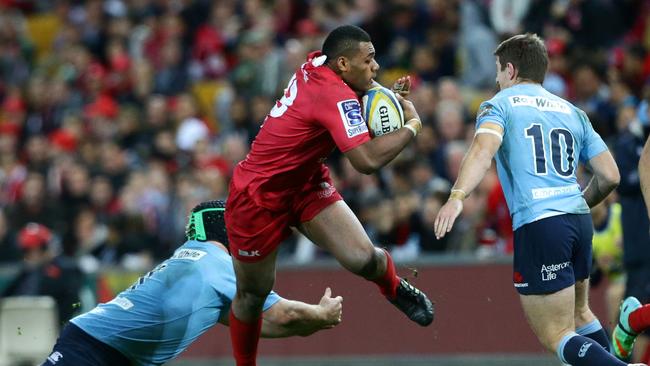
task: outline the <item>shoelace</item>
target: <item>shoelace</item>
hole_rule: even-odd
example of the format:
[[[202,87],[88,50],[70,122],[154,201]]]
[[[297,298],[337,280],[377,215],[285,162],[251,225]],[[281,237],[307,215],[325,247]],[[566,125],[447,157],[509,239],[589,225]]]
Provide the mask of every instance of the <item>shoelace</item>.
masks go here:
[[[409,283],[407,280],[405,280],[401,282],[405,285],[401,287],[403,287],[409,297],[419,297],[420,291]]]

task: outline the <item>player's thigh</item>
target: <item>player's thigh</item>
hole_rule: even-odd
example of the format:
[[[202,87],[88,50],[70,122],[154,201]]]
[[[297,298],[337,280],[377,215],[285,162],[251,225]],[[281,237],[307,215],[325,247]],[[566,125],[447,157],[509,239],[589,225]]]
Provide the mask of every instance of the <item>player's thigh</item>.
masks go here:
[[[291,233],[289,222],[291,216],[288,211],[273,211],[261,206],[259,202],[260,198],[251,196],[246,190],[239,190],[231,183],[225,214],[225,222],[231,256],[243,262],[258,262],[264,259],[277,249],[281,242],[287,238]]]
[[[250,294],[256,296],[265,297],[271,290],[274,284],[276,271],[276,266],[277,248],[260,261],[254,262],[247,262],[241,261],[234,257],[232,259],[236,277],[237,285],[237,292],[240,293]]]
[[[542,295],[519,295],[523,309],[531,328],[543,345],[547,347],[550,351],[554,351],[564,335],[568,332],[575,330],[574,321],[574,309],[575,293],[574,286],[571,286],[554,293]]]
[[[359,266],[363,266],[373,254],[375,249],[359,220],[344,201],[338,200],[322,210],[310,220],[302,223],[298,227],[301,232],[317,245],[329,251],[343,265],[347,268],[353,270]]]

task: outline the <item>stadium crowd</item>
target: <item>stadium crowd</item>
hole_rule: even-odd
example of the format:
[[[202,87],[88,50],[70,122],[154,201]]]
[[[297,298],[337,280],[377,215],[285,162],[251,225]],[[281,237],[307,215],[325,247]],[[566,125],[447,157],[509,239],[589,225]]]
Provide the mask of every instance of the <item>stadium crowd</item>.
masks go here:
[[[617,156],[623,179],[619,192],[623,207],[641,202],[634,149],[645,141],[643,131],[650,118],[648,78],[650,74],[650,1],[507,0],[332,0],[318,1],[296,0],[105,0],[1,0],[0,5],[0,263],[19,263],[25,252],[48,244],[64,256],[77,259],[82,270],[90,273],[105,265],[141,270],[168,256],[182,239],[188,211],[200,201],[226,198],[229,178],[235,164],[243,158],[260,125],[289,78],[311,50],[319,49],[324,35],[339,24],[358,24],[372,36],[381,70],[378,79],[385,86],[406,73],[414,80],[411,97],[425,124],[415,143],[377,175],[361,175],[339,153],[329,160],[336,186],[357,214],[375,243],[389,247],[397,261],[406,261],[427,253],[510,254],[513,246],[510,217],[494,170],[465,202],[465,209],[452,234],[438,241],[431,228],[438,210],[444,203],[472,137],[477,106],[496,92],[493,49],[507,36],[525,31],[536,32],[545,39],[551,61],[544,87],[582,108]],[[325,255],[298,236],[282,247],[284,259],[306,262]],[[29,222],[43,225],[53,236],[25,231]]]

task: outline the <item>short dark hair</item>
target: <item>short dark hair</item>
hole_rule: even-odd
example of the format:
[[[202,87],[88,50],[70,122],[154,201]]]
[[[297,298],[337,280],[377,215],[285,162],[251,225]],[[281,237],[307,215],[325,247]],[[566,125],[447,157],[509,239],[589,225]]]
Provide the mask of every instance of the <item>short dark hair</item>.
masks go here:
[[[327,56],[327,60],[333,60],[340,56],[350,56],[353,51],[359,51],[359,43],[364,42],[370,42],[371,39],[367,32],[357,26],[351,25],[344,25],[336,28],[329,33],[324,42],[322,48],[322,53]]]
[[[535,34],[529,33],[514,36],[502,42],[495,50],[494,55],[498,57],[502,71],[509,62],[517,69],[519,78],[533,81],[541,84],[544,80],[548,65],[548,55],[546,47],[543,40]]]
[[[203,202],[194,207],[191,211],[186,228],[185,234],[187,240],[191,240],[206,241],[210,240],[219,242],[228,247],[228,240],[226,230],[224,217],[225,213],[225,202],[221,200],[212,200]]]

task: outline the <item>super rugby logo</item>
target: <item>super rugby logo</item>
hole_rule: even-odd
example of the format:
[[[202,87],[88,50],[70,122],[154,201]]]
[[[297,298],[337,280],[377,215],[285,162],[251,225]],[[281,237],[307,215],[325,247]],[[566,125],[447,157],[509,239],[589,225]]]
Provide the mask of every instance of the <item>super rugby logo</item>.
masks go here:
[[[363,119],[360,103],[355,99],[349,99],[337,103],[341,118],[342,121],[346,130],[346,133],[349,138],[368,132],[368,129]]]

